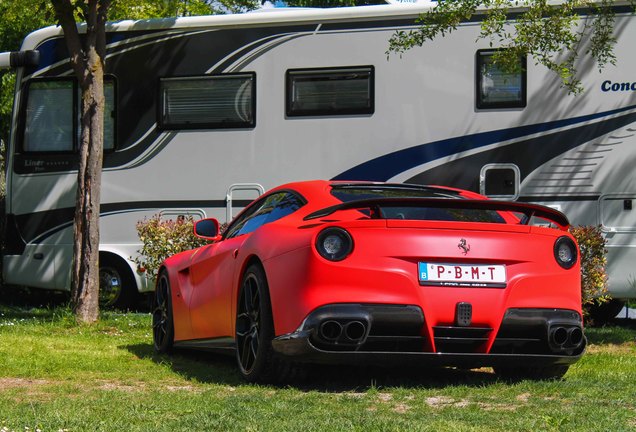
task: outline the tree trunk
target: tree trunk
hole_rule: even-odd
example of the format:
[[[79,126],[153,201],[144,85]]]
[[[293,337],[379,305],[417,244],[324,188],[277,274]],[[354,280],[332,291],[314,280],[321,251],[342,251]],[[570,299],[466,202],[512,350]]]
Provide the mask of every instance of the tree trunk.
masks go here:
[[[101,178],[103,155],[103,123],[104,107],[103,70],[100,59],[93,48],[89,48],[88,62],[91,73],[87,74],[85,85],[82,86],[81,129],[80,158],[78,176],[78,186],[76,198],[74,241],[74,257],[72,279],[72,298],[78,322],[95,322],[98,318],[99,308],[98,304],[99,284],[99,223]]]
[[[72,300],[77,322],[90,323],[97,321],[99,313],[98,297],[99,293],[99,225],[101,178],[103,154],[104,91],[103,84],[105,43],[105,30],[106,12],[110,4],[110,0],[90,0],[78,4],[87,23],[86,34],[83,41],[80,37],[74,18],[75,8],[69,0],[52,0],[58,19],[64,31],[71,62],[81,89],[81,137],[79,147],[79,164],[74,225],[74,241],[71,289]]]

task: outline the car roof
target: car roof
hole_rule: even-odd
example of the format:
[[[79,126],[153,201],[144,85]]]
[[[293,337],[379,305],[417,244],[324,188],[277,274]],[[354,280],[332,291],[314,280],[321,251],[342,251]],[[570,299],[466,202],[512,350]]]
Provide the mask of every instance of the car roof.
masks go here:
[[[404,183],[375,182],[369,181],[347,181],[315,180],[309,180],[305,181],[291,182],[275,187],[271,191],[291,189],[299,192],[304,191],[323,191],[328,190],[332,187],[378,187],[428,190],[451,191],[463,191],[460,189],[434,185],[424,185]]]

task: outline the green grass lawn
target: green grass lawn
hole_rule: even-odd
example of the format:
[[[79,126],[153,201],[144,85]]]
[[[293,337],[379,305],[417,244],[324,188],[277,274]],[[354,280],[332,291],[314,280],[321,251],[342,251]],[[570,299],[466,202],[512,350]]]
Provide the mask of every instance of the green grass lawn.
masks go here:
[[[105,313],[99,324],[89,327],[77,327],[72,316],[66,309],[20,309],[0,305],[0,431],[179,431],[236,431],[366,431],[556,431],[565,430],[636,431],[636,326],[611,327],[587,330],[590,347],[582,360],[573,366],[562,381],[509,383],[498,381],[489,369],[462,371],[447,369],[393,371],[352,368],[311,368],[307,379],[295,385],[282,388],[244,384],[236,371],[233,359],[204,353],[183,352],[170,356],[156,356],[151,348],[150,315]]]

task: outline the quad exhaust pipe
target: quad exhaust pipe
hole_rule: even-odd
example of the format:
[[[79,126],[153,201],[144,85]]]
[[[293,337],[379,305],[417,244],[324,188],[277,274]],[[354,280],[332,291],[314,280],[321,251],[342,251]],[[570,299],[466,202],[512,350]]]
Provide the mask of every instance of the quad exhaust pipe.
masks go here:
[[[331,341],[336,341],[342,336],[343,326],[339,322],[331,320],[321,323],[319,333],[324,340]]]
[[[335,344],[355,344],[357,345],[363,343],[366,338],[368,325],[362,321],[356,320],[345,321],[327,320],[320,324],[318,332],[320,338],[327,342]]]
[[[582,329],[577,326],[568,326],[559,325],[555,326],[552,326],[549,331],[549,343],[553,351],[571,350],[580,348],[584,341],[584,337]]]

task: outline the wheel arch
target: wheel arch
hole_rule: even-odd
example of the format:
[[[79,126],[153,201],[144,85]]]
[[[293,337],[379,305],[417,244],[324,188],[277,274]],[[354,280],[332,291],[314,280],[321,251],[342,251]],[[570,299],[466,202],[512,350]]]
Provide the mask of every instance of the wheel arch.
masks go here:
[[[149,281],[146,274],[138,272],[135,264],[129,259],[125,258],[125,255],[121,251],[114,248],[100,248],[99,255],[100,264],[104,260],[109,260],[118,264],[129,272],[128,275],[135,283],[137,292],[145,292],[154,290],[154,284]]]
[[[238,286],[237,292],[237,297],[240,293],[239,294],[238,290],[240,290],[241,280],[243,276],[249,267],[253,265],[257,265],[261,267],[265,272],[265,267],[261,259],[256,255],[252,254],[244,260],[239,273],[239,278],[237,288]]]
[[[237,313],[238,307],[238,303],[240,299],[243,277],[249,267],[253,265],[257,265],[261,267],[265,276],[269,291],[269,282],[267,279],[267,273],[264,266],[262,261],[256,254],[252,254],[245,259],[242,264],[239,272],[237,272],[234,286],[235,290],[233,293],[232,316],[235,317]]]
[[[99,292],[100,305],[106,308],[128,309],[136,307],[139,299],[139,284],[129,262],[120,255],[109,251],[100,250],[99,255],[99,281],[100,285]],[[110,281],[117,281],[116,283]]]

